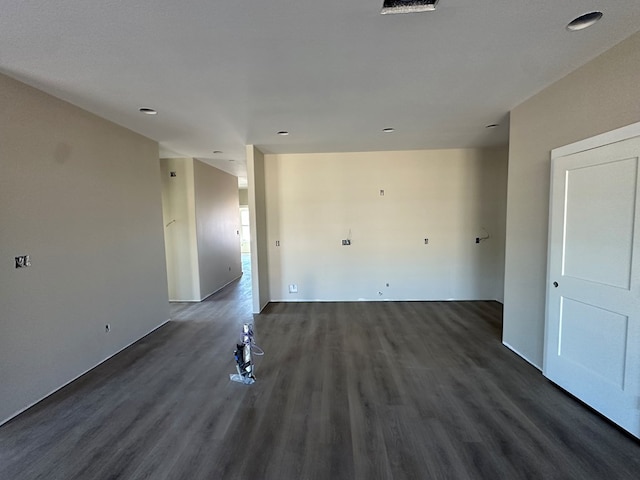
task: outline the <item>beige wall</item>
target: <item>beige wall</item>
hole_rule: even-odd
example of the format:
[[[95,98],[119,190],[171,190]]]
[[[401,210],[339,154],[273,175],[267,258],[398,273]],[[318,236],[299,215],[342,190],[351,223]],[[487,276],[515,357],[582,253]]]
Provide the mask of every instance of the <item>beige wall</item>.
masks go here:
[[[550,151],[555,148],[636,122],[640,119],[640,33],[637,33],[609,51],[570,74],[514,109],[511,113],[508,191],[504,324],[503,341],[538,368],[542,368],[548,224]]]
[[[240,224],[237,177],[229,174],[199,161],[194,160],[195,196],[195,213],[197,237],[199,283],[201,298],[205,298],[223,287],[241,275],[240,238],[239,234]]]
[[[0,219],[0,422],[52,392],[166,321],[168,317],[167,289],[163,242],[157,143],[0,74]],[[15,270],[13,257],[24,254],[31,255],[32,267]],[[105,333],[105,324],[111,324],[111,333]]]
[[[169,158],[160,160],[160,166],[162,182],[162,199],[166,262],[169,299],[173,301],[199,301],[201,297],[198,270],[197,239],[196,233],[194,167],[193,158]],[[174,177],[170,176],[172,172],[176,173]]]
[[[250,214],[251,246],[252,291],[253,297],[253,312],[258,313],[265,307],[271,298],[269,280],[267,219],[265,169],[265,158],[263,153],[253,145],[246,145],[247,162],[249,209]]]
[[[272,300],[298,301],[305,300],[337,301],[390,299],[395,300],[492,299],[502,300],[507,149],[488,149],[281,155],[267,155],[265,160],[270,292]],[[483,227],[492,236],[477,245],[474,238],[484,235]],[[297,284],[298,293],[289,293],[289,284]],[[341,246],[341,240],[350,237],[351,246]],[[427,236],[430,244],[423,244]]]
[[[163,183],[162,196],[169,292],[170,301],[200,301],[226,285],[241,275],[239,230],[240,226],[238,200],[237,178],[192,158],[173,158],[160,160]],[[176,173],[175,178],[170,175],[171,171]]]

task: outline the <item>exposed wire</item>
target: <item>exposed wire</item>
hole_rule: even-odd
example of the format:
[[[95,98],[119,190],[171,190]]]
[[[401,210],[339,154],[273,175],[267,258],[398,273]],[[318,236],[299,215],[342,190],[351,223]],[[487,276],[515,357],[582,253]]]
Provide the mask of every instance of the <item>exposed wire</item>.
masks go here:
[[[490,234],[488,232],[485,228],[481,227],[481,232],[482,230],[485,234],[484,236],[478,237],[478,242],[480,242],[482,241],[490,238]]]
[[[253,353],[258,356],[263,356],[264,354],[264,350],[260,347],[254,343],[254,344],[251,345],[252,353]]]

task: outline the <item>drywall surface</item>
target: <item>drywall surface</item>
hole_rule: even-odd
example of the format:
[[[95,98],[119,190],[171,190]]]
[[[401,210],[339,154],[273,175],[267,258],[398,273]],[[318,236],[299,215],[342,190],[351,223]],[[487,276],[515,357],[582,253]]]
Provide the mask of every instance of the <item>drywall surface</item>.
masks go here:
[[[250,244],[252,277],[253,313],[258,313],[266,306],[270,299],[269,269],[268,258],[268,245],[266,197],[265,168],[265,156],[259,149],[252,145],[246,145],[247,158],[248,192],[250,218],[251,240]]]
[[[240,227],[237,178],[197,160],[189,158],[161,159],[163,216],[165,227],[166,257],[168,277],[169,295],[170,301],[200,301],[223,287],[241,275],[240,244],[239,233]]]
[[[167,276],[169,299],[173,301],[198,301],[202,299],[200,286],[197,237],[196,232],[196,217],[194,171],[194,160],[190,158],[168,158],[160,160],[160,165],[162,181],[162,200]]]
[[[0,422],[34,403],[168,320],[168,310],[157,143],[0,74],[0,217],[2,225],[0,229]],[[14,255],[31,255],[32,267],[15,269]],[[104,331],[107,324],[112,328],[109,334]]]
[[[450,150],[309,154],[267,155],[265,160],[270,292],[274,301],[435,300],[502,299],[502,268],[507,156],[507,149],[465,150]],[[491,236],[476,245],[475,237]],[[297,285],[297,292],[290,293],[288,285]],[[351,244],[343,247],[342,240],[349,240]]]
[[[247,206],[249,201],[248,198],[248,190],[247,188],[243,188],[238,190],[239,192],[239,205],[242,206]]]
[[[242,275],[240,249],[240,222],[237,177],[194,159],[193,167],[195,190],[195,217],[197,238],[198,266],[200,292],[201,298],[205,298]]]
[[[638,102],[640,94],[640,33],[637,33],[612,49],[588,63],[515,108],[511,113],[508,184],[503,341],[535,366],[542,369],[545,307],[550,165],[550,151],[555,148],[636,122],[640,117]]]

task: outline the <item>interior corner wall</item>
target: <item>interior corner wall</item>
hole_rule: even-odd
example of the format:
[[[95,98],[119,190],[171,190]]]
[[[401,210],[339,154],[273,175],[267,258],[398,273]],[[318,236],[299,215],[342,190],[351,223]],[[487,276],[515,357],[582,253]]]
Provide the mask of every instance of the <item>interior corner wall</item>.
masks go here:
[[[33,404],[159,326],[169,318],[163,242],[157,143],[10,78],[0,74],[0,219],[0,423]],[[14,257],[19,255],[31,255],[31,267],[15,269]]]
[[[507,148],[497,149],[476,149],[267,155],[265,159],[268,239],[269,283],[272,301],[432,300],[502,300],[506,186]],[[474,240],[487,234],[491,237],[478,243]],[[291,284],[297,285],[297,292],[289,293]],[[351,244],[343,247],[342,240],[350,240]]]
[[[480,150],[490,159],[487,168],[483,169],[483,173],[490,178],[485,179],[485,184],[494,189],[494,195],[490,197],[485,204],[488,215],[495,217],[494,254],[492,265],[493,269],[491,279],[494,286],[495,295],[494,299],[504,304],[504,291],[505,285],[504,281],[505,263],[506,228],[507,194],[508,162],[508,146],[500,148]]]
[[[197,252],[200,298],[204,299],[242,275],[240,247],[240,224],[238,184],[237,177],[194,159],[195,207],[195,216],[197,239]]]
[[[198,255],[198,246],[196,228],[196,216],[194,170],[194,160],[190,158],[164,158],[159,161],[162,181],[162,202],[168,289],[170,301],[201,301]]]
[[[247,163],[249,212],[250,216],[251,243],[252,292],[253,300],[253,313],[260,313],[270,300],[270,290],[269,279],[267,218],[265,174],[265,156],[259,149],[252,145],[246,145],[246,151]]]
[[[542,368],[544,336],[550,175],[550,153],[552,149],[603,133],[639,121],[638,101],[640,93],[640,31],[515,108],[511,113],[508,181],[503,342],[538,368]]]

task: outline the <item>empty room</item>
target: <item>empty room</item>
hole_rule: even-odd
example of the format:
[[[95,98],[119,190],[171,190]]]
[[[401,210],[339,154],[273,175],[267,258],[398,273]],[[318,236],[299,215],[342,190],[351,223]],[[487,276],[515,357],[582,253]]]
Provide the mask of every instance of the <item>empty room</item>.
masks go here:
[[[640,471],[640,57],[640,5],[637,1],[409,0],[186,2],[0,2],[0,479],[637,479]]]

